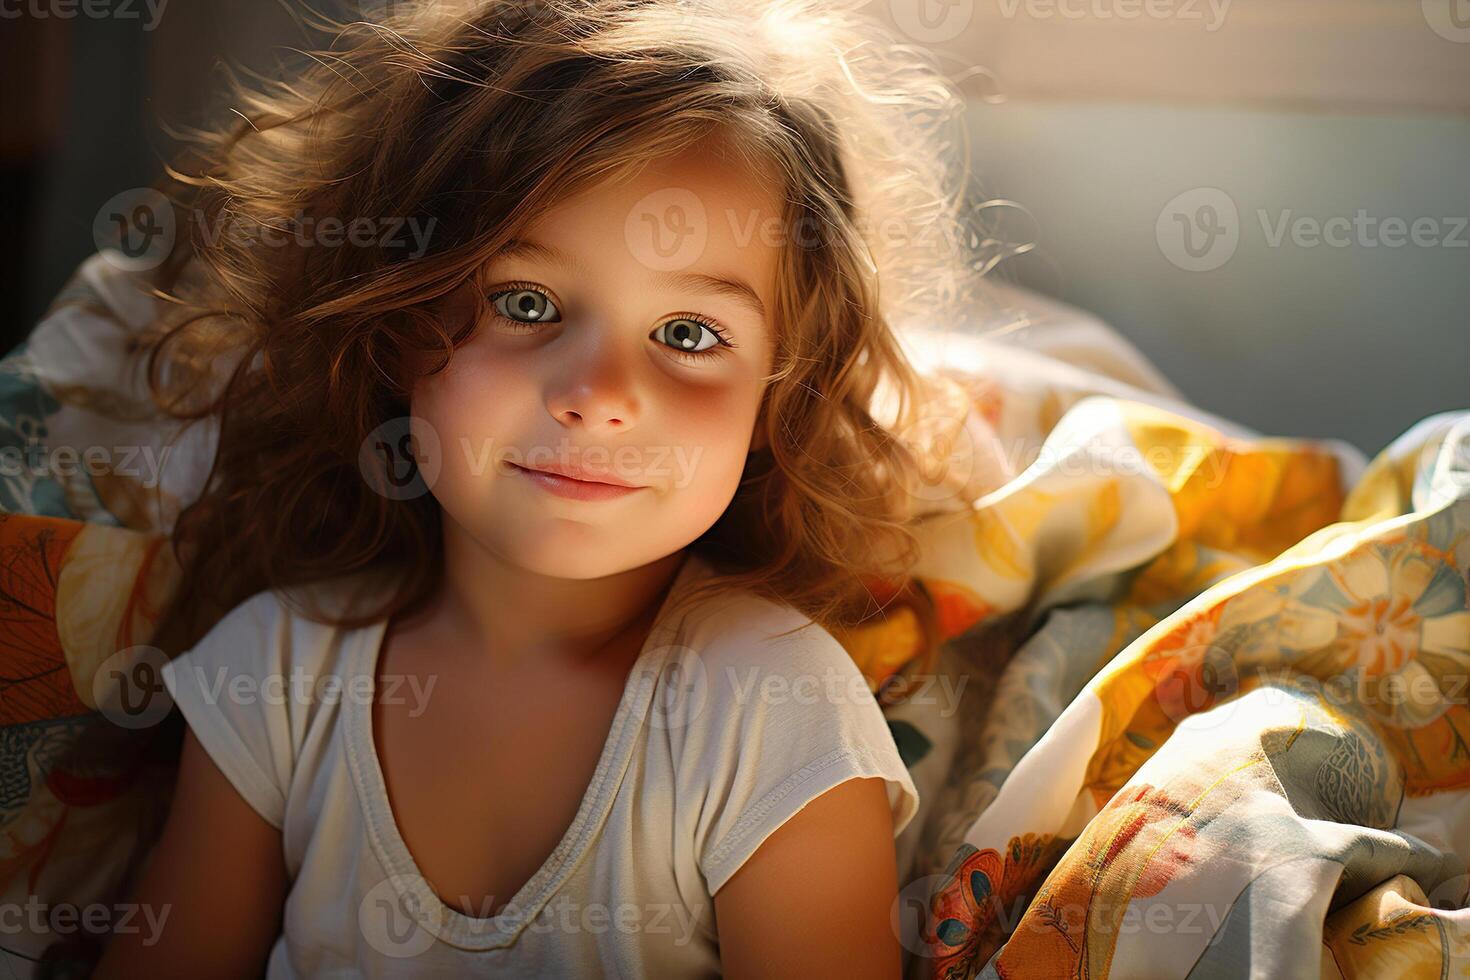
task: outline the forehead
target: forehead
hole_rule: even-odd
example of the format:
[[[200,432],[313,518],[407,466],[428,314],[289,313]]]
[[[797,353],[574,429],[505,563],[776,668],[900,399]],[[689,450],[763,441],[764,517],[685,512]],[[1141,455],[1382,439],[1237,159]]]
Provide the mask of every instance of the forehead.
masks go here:
[[[680,277],[692,285],[697,278],[747,281],[768,308],[781,243],[782,199],[773,182],[749,170],[740,157],[703,147],[649,162],[631,176],[599,183],[559,202],[518,231],[515,238],[547,246],[588,274],[600,269],[620,274],[661,276],[670,286]],[[541,258],[553,258],[542,249]]]

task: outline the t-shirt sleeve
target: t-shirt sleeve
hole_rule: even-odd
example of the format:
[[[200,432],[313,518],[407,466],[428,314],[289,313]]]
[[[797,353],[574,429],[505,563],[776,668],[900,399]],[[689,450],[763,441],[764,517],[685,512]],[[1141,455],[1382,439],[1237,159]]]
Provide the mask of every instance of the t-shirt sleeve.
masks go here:
[[[202,747],[247,803],[277,830],[282,827],[293,758],[285,698],[290,689],[284,666],[284,637],[290,632],[280,602],[270,591],[256,594],[226,614],[194,647],[170,660],[161,670],[163,683]]]
[[[711,896],[716,893],[772,833],[814,799],[850,778],[879,777],[884,778],[896,837],[916,814],[920,797],[879,707],[857,665],[831,634],[813,622],[794,634],[774,638],[745,628],[714,644],[701,659],[702,684],[709,693],[700,737],[689,740],[695,758],[684,761],[708,776],[695,834],[695,855]]]

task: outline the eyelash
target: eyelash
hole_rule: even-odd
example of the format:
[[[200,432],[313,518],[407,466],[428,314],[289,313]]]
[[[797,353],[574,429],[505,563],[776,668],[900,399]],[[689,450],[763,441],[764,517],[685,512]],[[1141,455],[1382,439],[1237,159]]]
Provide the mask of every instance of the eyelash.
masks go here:
[[[716,321],[699,314],[681,314],[665,322],[673,322],[677,320],[687,320],[698,323],[710,330],[718,340],[717,344],[703,351],[694,352],[680,350],[665,343],[660,342],[670,353],[692,363],[702,362],[708,358],[723,356],[726,349],[735,349],[738,345],[731,341]],[[498,320],[513,324],[518,327],[532,327],[536,325],[504,316],[494,306],[495,300],[509,293],[524,291],[536,292],[551,300],[545,290],[528,283],[512,282],[488,294],[492,315]],[[533,331],[527,330],[518,332],[528,333]]]

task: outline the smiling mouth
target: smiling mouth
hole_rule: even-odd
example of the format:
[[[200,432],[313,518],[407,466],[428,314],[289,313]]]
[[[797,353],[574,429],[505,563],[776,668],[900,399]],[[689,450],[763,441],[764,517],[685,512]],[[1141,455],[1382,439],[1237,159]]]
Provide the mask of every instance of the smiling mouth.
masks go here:
[[[647,487],[627,486],[577,479],[559,474],[533,469],[510,463],[515,472],[527,477],[533,484],[557,496],[579,500],[604,500],[628,496]]]

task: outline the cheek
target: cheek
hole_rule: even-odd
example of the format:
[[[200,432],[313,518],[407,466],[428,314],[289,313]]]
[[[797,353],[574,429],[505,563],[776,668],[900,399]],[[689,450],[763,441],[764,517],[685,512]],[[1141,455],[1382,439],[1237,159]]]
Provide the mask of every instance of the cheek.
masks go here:
[[[502,440],[516,429],[516,407],[525,405],[533,395],[524,374],[497,368],[490,360],[461,356],[469,352],[461,349],[441,373],[420,379],[413,389],[409,405],[415,426],[427,430],[437,442],[440,455],[439,479],[434,491],[448,490],[489,474],[491,453],[505,448]]]
[[[758,399],[742,386],[721,386],[688,394],[681,406],[671,411],[669,423],[663,429],[675,438],[672,455],[677,472],[676,489],[693,490],[722,511],[738,487],[750,449],[752,430],[759,406]]]

